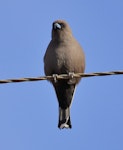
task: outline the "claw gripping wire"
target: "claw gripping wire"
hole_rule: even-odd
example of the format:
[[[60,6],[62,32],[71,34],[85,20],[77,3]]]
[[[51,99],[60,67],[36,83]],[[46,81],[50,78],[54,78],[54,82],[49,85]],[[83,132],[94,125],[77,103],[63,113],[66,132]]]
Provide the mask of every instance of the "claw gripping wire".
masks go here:
[[[118,71],[102,72],[86,73],[73,73],[65,74],[57,75],[57,74],[50,76],[34,77],[27,78],[11,79],[0,80],[0,84],[11,83],[23,82],[32,81],[48,80],[53,80],[57,82],[57,80],[64,79],[78,78],[83,77],[81,78],[87,77],[102,76],[116,75],[120,75],[123,74],[123,70],[119,71]]]

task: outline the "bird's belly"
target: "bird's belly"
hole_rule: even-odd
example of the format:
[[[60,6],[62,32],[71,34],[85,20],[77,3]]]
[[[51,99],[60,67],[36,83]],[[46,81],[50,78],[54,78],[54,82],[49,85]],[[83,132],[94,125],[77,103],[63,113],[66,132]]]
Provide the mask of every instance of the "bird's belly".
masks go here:
[[[73,69],[71,67],[70,62],[71,62],[68,57],[67,60],[65,56],[63,56],[58,58],[57,58],[54,65],[55,69],[56,71],[57,69],[57,74],[65,74],[73,71]]]

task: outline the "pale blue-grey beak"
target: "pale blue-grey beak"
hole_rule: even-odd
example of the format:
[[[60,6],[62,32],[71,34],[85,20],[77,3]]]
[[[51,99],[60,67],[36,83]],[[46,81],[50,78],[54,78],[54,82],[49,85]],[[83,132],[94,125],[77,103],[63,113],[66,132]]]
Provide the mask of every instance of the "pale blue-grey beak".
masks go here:
[[[61,29],[61,25],[59,23],[55,23],[54,22],[53,27],[55,30],[58,29],[60,30]]]

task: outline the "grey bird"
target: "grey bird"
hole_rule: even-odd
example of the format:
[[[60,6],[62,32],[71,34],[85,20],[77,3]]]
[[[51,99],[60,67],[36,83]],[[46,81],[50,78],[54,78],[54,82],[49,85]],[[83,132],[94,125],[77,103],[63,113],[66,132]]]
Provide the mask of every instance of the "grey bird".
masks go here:
[[[75,38],[74,38],[71,30],[67,22],[63,20],[58,20],[53,22],[52,27],[52,38],[47,48],[44,58],[44,69],[46,76],[58,74],[68,74],[79,73],[83,73],[85,69],[85,60],[84,53],[82,48]],[[72,102],[75,89],[81,78],[72,78],[72,75],[70,79],[54,80],[49,81],[52,83],[52,84],[55,90],[58,101],[59,107],[59,121],[58,126],[60,129],[67,128],[72,128],[70,116],[70,107]]]

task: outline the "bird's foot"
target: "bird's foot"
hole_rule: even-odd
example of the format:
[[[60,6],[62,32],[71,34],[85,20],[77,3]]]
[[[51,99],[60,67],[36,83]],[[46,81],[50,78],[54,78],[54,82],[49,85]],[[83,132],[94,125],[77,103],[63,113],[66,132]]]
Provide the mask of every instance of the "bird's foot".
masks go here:
[[[53,75],[53,79],[56,84],[57,80],[58,74],[53,74],[52,77]]]
[[[74,72],[69,72],[69,74],[68,74],[71,80],[72,79],[74,78]]]

